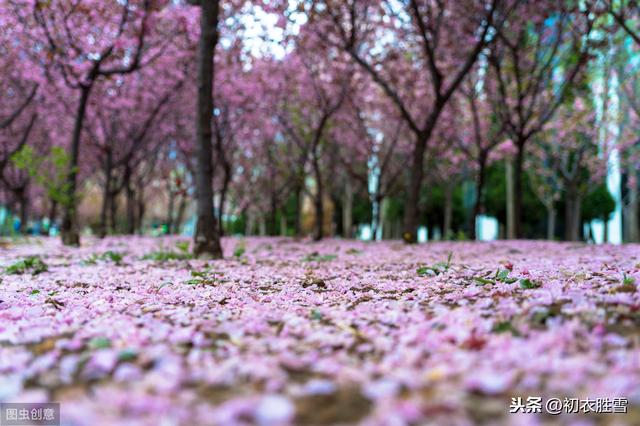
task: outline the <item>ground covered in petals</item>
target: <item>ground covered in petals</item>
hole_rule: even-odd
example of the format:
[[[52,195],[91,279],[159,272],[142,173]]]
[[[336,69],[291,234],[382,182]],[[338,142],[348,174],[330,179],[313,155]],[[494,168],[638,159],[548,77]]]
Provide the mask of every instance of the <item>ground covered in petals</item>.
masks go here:
[[[64,425],[139,424],[159,425],[242,424],[346,424],[401,425],[531,424],[640,425],[640,245],[598,246],[581,244],[538,242],[446,243],[406,246],[397,242],[373,243],[333,240],[316,243],[286,239],[225,239],[225,261],[191,260],[187,240],[126,237],[86,241],[82,249],[64,248],[55,240],[4,241],[0,248],[0,400],[15,402],[60,401]],[[530,396],[549,398],[628,398],[627,414],[509,414],[511,398]]]

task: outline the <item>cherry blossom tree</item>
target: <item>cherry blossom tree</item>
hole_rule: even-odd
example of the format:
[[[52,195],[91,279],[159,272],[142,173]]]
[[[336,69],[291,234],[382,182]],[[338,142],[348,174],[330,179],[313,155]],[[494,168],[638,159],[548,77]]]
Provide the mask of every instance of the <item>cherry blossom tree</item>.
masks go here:
[[[186,72],[186,64],[164,61],[167,67],[157,71],[147,67],[134,74],[103,83],[94,89],[96,95],[90,103],[91,108],[87,115],[87,146],[93,148],[98,168],[103,172],[103,195],[98,234],[104,236],[109,228],[113,232],[115,222],[116,200],[121,191],[131,186],[131,178],[135,168],[148,154],[156,149],[156,145],[167,138],[160,132],[172,130],[162,124],[173,95],[182,89]],[[107,223],[107,216],[110,211],[110,224]],[[129,223],[127,231],[132,232],[132,227]],[[161,87],[152,91],[151,87]],[[129,196],[126,203],[130,203]]]
[[[77,219],[77,179],[83,128],[91,93],[96,84],[102,80],[132,73],[161,53],[166,41],[165,37],[148,37],[153,30],[161,27],[164,4],[150,0],[114,2],[93,2],[67,1],[59,2],[11,0],[10,5],[16,21],[21,23],[23,34],[29,34],[29,44],[23,48],[34,56],[35,66],[42,63],[47,81],[68,90],[78,98],[74,108],[73,117],[74,122],[69,145],[71,156],[68,175],[69,204],[65,208],[62,226],[62,241],[68,245],[76,245],[80,243]]]
[[[496,81],[497,89],[492,100],[494,110],[506,133],[518,150],[514,160],[514,180],[512,187],[513,209],[506,209],[515,213],[513,220],[514,229],[507,229],[508,238],[523,237],[521,228],[523,181],[523,168],[528,141],[549,122],[574,84],[581,76],[581,72],[589,59],[589,35],[593,27],[593,20],[587,9],[582,9],[579,2],[528,2],[498,33],[498,43],[489,51],[490,77]]]
[[[307,153],[309,164],[314,181],[313,195],[315,220],[314,240],[321,240],[324,235],[324,217],[325,177],[321,166],[323,153],[331,121],[340,110],[350,91],[351,77],[348,66],[345,62],[329,56],[330,50],[322,51],[324,57],[321,63],[316,56],[313,61],[304,51],[284,59],[285,74],[291,87],[278,118],[286,136],[292,139],[300,148],[301,152]]]
[[[620,74],[625,76],[621,84],[623,118],[624,120],[618,146],[621,155],[622,165],[626,173],[626,193],[623,200],[624,208],[625,224],[624,228],[627,242],[640,242],[640,198],[638,194],[640,181],[640,79],[636,68],[626,61],[627,55],[621,56],[624,61]]]
[[[581,205],[584,198],[591,189],[601,183],[606,172],[608,151],[607,147],[603,150],[598,144],[599,127],[596,120],[595,107],[590,100],[583,97],[577,97],[571,102],[567,102],[560,107],[556,117],[536,139],[526,162],[529,175],[536,193],[547,209],[548,220],[547,225],[547,239],[553,239],[555,228],[555,219],[556,215],[555,204],[563,193],[565,205],[565,240],[578,241],[582,232]]]
[[[496,159],[496,149],[503,141],[504,128],[497,121],[491,107],[490,101],[496,88],[496,82],[483,77],[483,68],[476,65],[475,69],[467,77],[459,94],[458,106],[462,111],[458,141],[460,149],[467,159],[474,163],[475,179],[475,197],[473,209],[469,223],[469,238],[473,240],[477,237],[476,218],[483,213],[487,167]]]
[[[408,242],[416,242],[418,221],[418,200],[424,175],[424,163],[427,147],[444,108],[472,68],[480,53],[493,39],[492,35],[513,9],[513,5],[499,0],[475,2],[447,1],[429,1],[375,2],[352,1],[324,1],[321,6],[314,2],[307,12],[310,23],[328,44],[339,47],[375,81],[394,104],[414,137],[414,145],[409,170],[403,239]],[[460,48],[460,40],[465,40],[464,48]]]
[[[344,113],[339,114],[331,129],[331,140],[337,142],[338,163],[346,172],[344,182],[340,181],[344,189],[344,216],[343,225],[346,237],[352,233],[348,225],[352,200],[355,193],[361,191],[368,195],[372,208],[372,235],[376,238],[382,238],[382,217],[384,200],[393,195],[398,195],[404,188],[403,179],[407,160],[411,152],[410,135],[404,121],[393,104],[366,73],[357,72],[354,77],[352,93],[346,101]]]

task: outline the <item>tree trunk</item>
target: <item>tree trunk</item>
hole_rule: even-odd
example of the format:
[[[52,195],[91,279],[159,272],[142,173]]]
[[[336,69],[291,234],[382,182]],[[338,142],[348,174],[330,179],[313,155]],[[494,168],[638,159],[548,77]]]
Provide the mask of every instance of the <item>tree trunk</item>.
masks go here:
[[[117,198],[118,196],[118,192],[112,191],[109,195],[110,199],[109,206],[109,232],[113,233],[117,232],[117,216],[118,202]]]
[[[343,220],[343,197],[334,193],[330,195],[333,209],[332,210],[331,226],[330,235],[337,235],[342,236],[344,235]]]
[[[322,184],[319,184],[317,190],[318,193],[315,196],[314,200],[315,220],[315,226],[313,239],[316,241],[322,240],[324,233],[323,225],[324,223],[324,212],[323,207],[322,192],[321,188]]]
[[[287,220],[286,215],[283,209],[281,209],[280,212],[280,235],[282,236],[286,236],[287,234]]]
[[[315,227],[313,239],[316,241],[320,241],[324,235],[324,213],[323,204],[324,188],[321,175],[318,156],[316,152],[314,152],[313,159],[313,165],[316,183],[316,191],[314,199],[315,215]]]
[[[381,229],[383,229],[382,222],[382,205],[383,199],[377,190],[373,200],[375,204],[372,209],[372,240],[382,239]]]
[[[224,235],[224,226],[223,217],[225,204],[231,179],[231,171],[225,166],[225,170],[222,189],[221,189],[219,206],[218,210],[218,214],[219,236]]]
[[[168,232],[170,235],[173,234],[173,222],[174,214],[175,196],[175,192],[173,191],[169,188],[167,213],[167,217],[166,220]]]
[[[112,167],[112,155],[110,149],[107,152],[107,159],[106,159],[104,172],[105,176],[105,185],[103,189],[103,196],[99,222],[98,237],[103,239],[107,233],[107,213],[109,209],[109,205],[111,189]]]
[[[419,220],[419,209],[418,207],[421,185],[423,178],[424,170],[423,165],[427,139],[424,135],[416,135],[417,140],[413,151],[412,160],[409,176],[408,192],[405,203],[405,210],[403,231],[402,238],[407,243],[417,243],[417,231]]]
[[[180,202],[178,208],[178,212],[175,221],[174,226],[174,230],[176,234],[180,234],[180,233],[184,219],[184,215],[186,210],[187,204],[187,200],[184,194],[180,196]]]
[[[477,239],[477,229],[476,225],[477,217],[483,213],[483,195],[486,176],[486,157],[482,153],[479,158],[478,167],[478,172],[476,184],[476,197],[469,228],[469,237],[472,241]]]
[[[524,153],[524,142],[519,142],[515,161],[513,179],[513,212],[514,216],[513,223],[513,233],[516,238],[523,238],[522,221],[523,186],[523,175]]]
[[[57,213],[57,209],[58,203],[54,200],[52,198],[48,216],[49,218],[49,229],[55,224]]]
[[[444,204],[444,210],[443,233],[443,240],[449,240],[453,239],[452,227],[453,205],[453,198],[454,182],[450,181],[445,185]]]
[[[301,218],[302,211],[301,213],[302,207],[302,185],[298,184],[295,188],[295,212],[294,225],[295,237],[299,239],[302,235]]]
[[[353,222],[353,188],[350,180],[347,178],[343,200],[342,220],[343,230],[343,238],[352,238],[353,234],[352,232]]]
[[[632,169],[631,168],[630,175],[634,183],[629,189],[629,201],[626,209],[626,221],[627,235],[626,242],[640,242],[639,215],[639,208],[638,185],[636,178],[640,177],[638,172]]]
[[[133,219],[132,223],[134,224],[134,233],[137,231],[138,234],[142,234],[143,226],[143,221],[146,211],[146,207],[144,197],[144,189],[139,185],[137,192],[137,208],[137,212],[134,212]]]
[[[210,258],[222,258],[222,250],[219,235],[219,229],[214,212],[212,183],[213,179],[212,156],[212,122],[213,102],[212,95],[214,72],[214,54],[218,39],[218,30],[219,0],[200,1],[201,14],[200,25],[201,32],[198,49],[198,67],[197,76],[198,98],[197,107],[196,180],[197,219],[194,237],[194,253],[197,257],[202,256]]]
[[[260,215],[259,220],[258,218],[259,232],[259,236],[266,236],[267,234],[267,229],[266,220],[264,216],[265,215]]]
[[[516,239],[516,214],[515,201],[516,193],[515,195],[514,168],[513,160],[507,158],[506,163],[506,229],[506,239]]]
[[[275,193],[271,191],[270,203],[269,222],[269,235],[274,236],[278,234],[277,213],[277,201]]]
[[[19,204],[20,231],[21,234],[26,235],[28,232],[27,226],[28,216],[28,202],[26,194],[26,187],[22,187],[17,191]]]
[[[547,207],[547,229],[546,236],[547,240],[554,240],[555,238],[556,211],[555,207],[552,204]]]
[[[247,219],[245,225],[245,235],[250,237],[253,233],[254,223],[254,216],[251,212],[247,212]]]
[[[134,234],[136,230],[136,203],[135,194],[132,186],[131,177],[131,169],[128,165],[125,167],[124,180],[124,184],[126,200],[126,206],[127,226],[126,233],[130,235]]]
[[[67,174],[67,191],[64,209],[64,215],[61,228],[61,236],[63,244],[69,246],[80,246],[80,238],[78,226],[76,193],[77,185],[77,176],[79,161],[79,151],[83,124],[86,113],[86,108],[92,85],[83,85],[80,90],[80,97],[76,114],[72,136],[71,145],[71,153],[69,166],[69,170]]]
[[[392,229],[392,223],[388,220],[387,215],[387,206],[388,202],[386,198],[381,198],[379,202],[381,207],[380,207],[378,223],[380,230],[377,231],[381,238],[382,239],[389,239],[393,237],[391,233]]]
[[[580,241],[581,213],[581,198],[574,184],[570,184],[566,186],[567,190],[566,196],[565,211],[566,230],[565,235],[566,240],[571,241]]]

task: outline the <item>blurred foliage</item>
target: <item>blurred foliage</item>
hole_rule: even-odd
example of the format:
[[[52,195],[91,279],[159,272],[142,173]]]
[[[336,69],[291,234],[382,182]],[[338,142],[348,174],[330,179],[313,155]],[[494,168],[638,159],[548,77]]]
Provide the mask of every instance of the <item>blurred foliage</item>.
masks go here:
[[[590,221],[596,219],[604,219],[609,220],[611,215],[615,209],[615,201],[605,184],[602,184],[597,186],[587,194],[582,204],[582,221]]]
[[[63,206],[71,206],[73,200],[69,195],[69,183],[67,179],[69,171],[70,157],[63,147],[53,146],[47,155],[40,154],[29,145],[25,145],[11,157],[11,161],[17,168],[26,171],[40,185],[44,188],[48,197]]]

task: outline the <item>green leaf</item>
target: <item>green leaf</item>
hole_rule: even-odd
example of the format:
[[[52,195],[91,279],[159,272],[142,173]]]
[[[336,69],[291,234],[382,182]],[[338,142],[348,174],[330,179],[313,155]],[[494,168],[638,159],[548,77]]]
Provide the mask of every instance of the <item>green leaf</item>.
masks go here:
[[[192,254],[187,252],[177,252],[161,250],[160,251],[156,251],[145,254],[142,258],[142,260],[150,260],[159,262],[163,262],[175,260],[188,260],[193,258]]]
[[[192,270],[190,273],[192,277],[194,277],[205,278],[208,272],[208,270],[199,271],[195,270]]]
[[[178,250],[183,253],[188,253],[190,244],[189,241],[177,241],[175,245]]]
[[[425,276],[430,275],[428,276],[438,275],[446,272],[449,270],[453,253],[449,252],[446,262],[437,262],[430,266],[425,266],[419,267],[416,271],[419,276]]]
[[[241,258],[245,253],[246,252],[246,248],[244,240],[240,240],[234,249],[233,256],[237,258]]]
[[[92,339],[91,339],[88,345],[89,349],[99,349],[110,348],[111,346],[111,340],[105,337],[96,337]]]
[[[310,316],[312,320],[321,320],[323,317],[322,313],[318,310],[317,309],[313,309],[311,312]]]
[[[433,271],[432,270],[430,267],[426,267],[424,266],[423,267],[419,267],[416,271],[419,276],[422,276],[429,275],[429,271]]]
[[[631,276],[629,276],[625,273],[623,273],[623,279],[622,284],[625,285],[635,285],[635,278]]]
[[[517,329],[514,328],[513,324],[509,321],[503,321],[495,324],[494,325],[492,329],[493,332],[498,334],[503,333],[509,332],[513,335],[515,336],[519,336],[520,334]]]
[[[475,281],[481,285],[491,284],[495,284],[495,281],[493,280],[482,277],[474,277],[474,281]]]
[[[504,281],[503,280],[508,278],[509,272],[509,271],[505,269],[503,270],[497,270],[496,273],[495,278],[500,281]]]
[[[506,269],[500,270],[499,268],[496,272],[495,279],[498,281],[510,284],[516,282],[518,278],[509,277],[509,275],[510,271]]]
[[[24,274],[30,271],[32,275],[36,275],[43,272],[47,271],[48,269],[47,265],[43,262],[39,256],[29,256],[25,258],[14,263],[6,268],[5,271],[8,274]]]
[[[118,265],[119,265],[123,258],[123,254],[118,252],[112,251],[108,251],[104,253],[103,252],[102,258],[106,260],[108,259]]]
[[[86,266],[90,266],[98,264],[97,263],[98,257],[96,254],[92,254],[85,259],[81,261],[81,265]]]
[[[118,360],[124,362],[128,361],[132,361],[136,359],[138,355],[137,351],[134,349],[129,348],[122,350],[118,355]]]
[[[521,288],[526,289],[533,289],[541,287],[541,283],[525,278],[519,281]]]
[[[317,252],[313,252],[305,257],[302,261],[309,262],[313,262],[311,261],[320,262],[326,262],[334,260],[337,258],[337,255],[332,254],[326,255],[321,255]]]
[[[30,294],[31,295],[36,295],[40,293],[40,290],[36,289],[35,289],[31,291]]]

